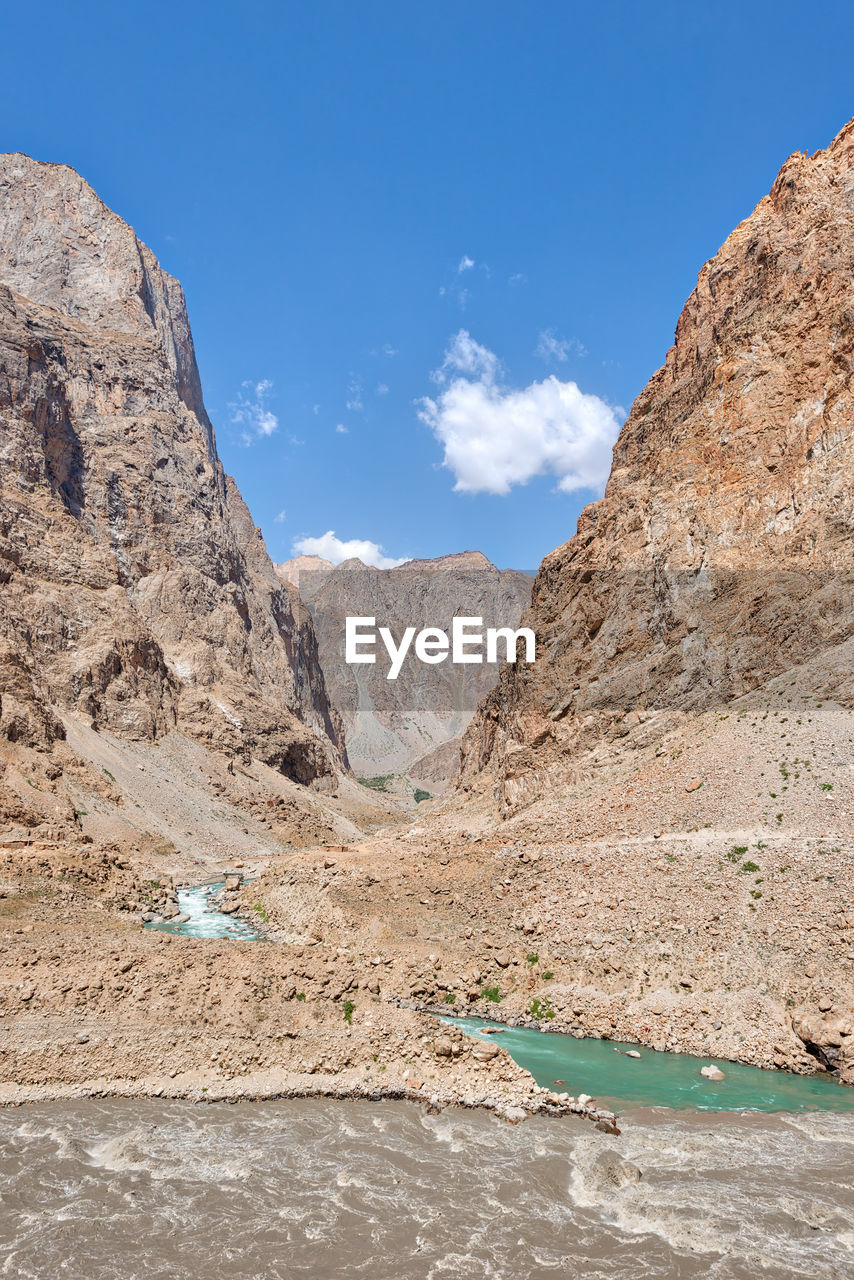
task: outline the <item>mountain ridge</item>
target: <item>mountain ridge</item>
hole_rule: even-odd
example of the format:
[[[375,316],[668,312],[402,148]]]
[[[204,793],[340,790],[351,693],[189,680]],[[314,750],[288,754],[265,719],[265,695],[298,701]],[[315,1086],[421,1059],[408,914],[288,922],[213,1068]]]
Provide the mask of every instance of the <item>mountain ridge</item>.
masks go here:
[[[4,583],[0,609],[0,732],[10,747],[49,750],[66,738],[63,718],[70,715],[131,741],[155,742],[176,729],[228,757],[258,757],[293,781],[332,791],[348,768],[342,728],[327,699],[309,614],[279,580],[235,483],[222,469],[202,395],[183,291],[119,215],[113,214],[75,170],[14,154],[0,156],[0,452],[0,574]],[[13,812],[29,797],[4,795]]]
[[[543,559],[525,622],[536,630],[540,659],[533,668],[506,668],[478,712],[464,743],[464,769],[470,776],[488,766],[506,813],[535,799],[555,769],[558,774],[597,743],[625,733],[629,717],[668,716],[697,711],[748,692],[786,669],[844,644],[853,635],[851,600],[854,444],[854,318],[849,291],[854,262],[854,120],[822,152],[789,156],[771,188],[700,271],[697,284],[682,310],[666,360],[636,399],[614,449],[613,465],[603,498],[583,509],[574,538]],[[846,664],[840,656],[833,679],[825,662],[821,679],[823,692],[851,700]]]

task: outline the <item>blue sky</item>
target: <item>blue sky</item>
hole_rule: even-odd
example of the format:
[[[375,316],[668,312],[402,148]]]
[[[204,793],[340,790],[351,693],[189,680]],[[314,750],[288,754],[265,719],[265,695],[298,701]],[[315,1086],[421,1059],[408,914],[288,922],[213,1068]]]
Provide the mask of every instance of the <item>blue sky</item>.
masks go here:
[[[74,165],[185,285],[208,408],[225,466],[237,479],[275,559],[287,557],[296,541],[326,534],[376,543],[393,559],[479,548],[502,566],[531,567],[573,533],[578,512],[595,494],[620,417],[664,358],[680,310],[702,264],[766,191],[788,153],[824,147],[853,112],[854,7],[841,3],[464,3],[157,3],[135,6],[47,1],[37,11],[4,5],[1,148]]]

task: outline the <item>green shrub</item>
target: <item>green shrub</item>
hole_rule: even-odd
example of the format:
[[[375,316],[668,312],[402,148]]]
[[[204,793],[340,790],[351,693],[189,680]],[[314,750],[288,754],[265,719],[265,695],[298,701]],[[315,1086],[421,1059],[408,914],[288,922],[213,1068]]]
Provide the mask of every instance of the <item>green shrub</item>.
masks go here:
[[[350,1025],[352,1025],[352,1017],[355,1006],[353,1002],[349,1000],[344,1002],[344,1020]]]
[[[531,1002],[529,1008],[529,1012],[534,1019],[539,1021],[552,1019],[556,1016],[555,1012],[547,998],[541,999],[535,996]]]
[[[417,787],[414,792],[414,798],[416,803],[420,803],[429,799],[432,798],[431,793]]]
[[[499,986],[494,986],[492,987],[483,987],[481,991],[481,998],[494,1003],[499,1002],[502,998]]]
[[[372,777],[358,778],[357,781],[362,785],[367,788],[382,792],[388,792],[390,783],[394,776],[393,774]]]

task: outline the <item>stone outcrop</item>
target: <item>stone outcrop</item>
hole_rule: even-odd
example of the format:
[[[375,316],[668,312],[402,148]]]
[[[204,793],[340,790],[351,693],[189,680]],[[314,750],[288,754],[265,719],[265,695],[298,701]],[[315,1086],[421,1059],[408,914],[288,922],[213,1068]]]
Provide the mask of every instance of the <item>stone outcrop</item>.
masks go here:
[[[665,363],[637,398],[616,445],[605,497],[582,512],[575,537],[545,558],[535,582],[531,609],[524,621],[537,631],[538,663],[506,670],[483,704],[464,742],[464,767],[469,778],[488,764],[505,814],[534,799],[555,775],[604,738],[630,735],[652,717],[665,727],[678,715],[729,701],[797,664],[812,664],[815,692],[850,705],[853,691],[844,642],[854,634],[854,297],[854,121],[823,152],[789,157],[769,193],[702,270],[684,309]]]
[[[8,154],[0,158],[0,732],[7,742],[45,748],[64,736],[62,716],[74,712],[96,727],[129,739],[152,741],[175,728],[229,755],[258,758],[295,781],[330,788],[347,761],[340,722],[328,702],[309,613],[277,576],[239,491],[223,470],[204,406],[183,293],[134,233],[71,168]]]
[[[478,704],[495,681],[496,665],[423,664],[410,652],[396,680],[387,680],[388,664],[381,644],[375,665],[347,665],[343,656],[346,616],[375,617],[377,627],[388,626],[398,642],[407,626],[436,627],[450,633],[453,616],[482,617],[484,626],[516,626],[530,599],[531,577],[521,571],[497,569],[481,552],[468,551],[431,559],[411,560],[393,569],[376,569],[354,558],[335,566],[319,557],[300,556],[277,566],[280,577],[297,588],[311,611],[318,639],[320,662],[332,702],[344,721],[350,760],[357,775],[371,777],[403,774],[432,793],[443,790],[459,767],[459,742]]]

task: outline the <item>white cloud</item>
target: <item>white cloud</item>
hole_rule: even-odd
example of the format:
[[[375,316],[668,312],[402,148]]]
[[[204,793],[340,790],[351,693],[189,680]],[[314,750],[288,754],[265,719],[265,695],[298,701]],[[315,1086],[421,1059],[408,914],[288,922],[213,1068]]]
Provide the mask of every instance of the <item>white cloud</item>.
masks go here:
[[[335,428],[336,433],[341,434],[347,434],[349,430],[344,424],[338,423]]]
[[[395,357],[399,353],[397,348],[395,348],[390,342],[383,345],[383,354],[388,357]]]
[[[438,292],[440,297],[447,297],[453,300],[461,310],[465,310],[471,294],[470,288],[463,286],[461,277],[477,269],[488,279],[492,273],[488,264],[483,262],[477,263],[475,259],[468,254],[464,254],[460,259],[457,265],[456,270],[450,280],[440,286]]]
[[[584,489],[601,492],[609,474],[612,448],[621,424],[614,409],[595,395],[583,393],[575,382],[562,382],[552,375],[523,389],[507,388],[500,380],[501,366],[497,356],[461,330],[451,341],[440,369],[433,375],[443,388],[437,399],[423,398],[418,414],[444,446],[443,464],[454,473],[456,491],[507,494],[513,485],[525,483],[537,475],[552,474],[558,478],[558,488],[566,493]],[[449,371],[457,372],[449,382]]]
[[[430,376],[435,382],[442,384],[447,381],[450,371],[491,382],[495,381],[500,371],[501,366],[497,356],[472,338],[467,330],[461,329],[452,339],[445,353],[442,366]]]
[[[351,558],[359,558],[364,564],[383,569],[392,568],[404,563],[407,558],[395,559],[384,555],[382,546],[370,540],[353,539],[343,540],[337,537],[334,531],[330,530],[319,537],[304,537],[294,541],[292,551],[294,555],[312,555],[319,556],[336,564]]]
[[[287,517],[286,510],[282,508],[273,519],[277,523],[282,523],[286,521]]]
[[[527,283],[527,274],[519,272],[521,273],[515,273],[508,277],[508,283],[511,287],[515,287]]]
[[[354,377],[351,377],[347,390],[346,408],[350,411],[355,412],[360,412],[363,410],[362,387],[360,380]]]
[[[377,396],[386,396],[389,392],[389,386],[384,383],[380,383],[377,385],[376,392]]]
[[[557,337],[553,329],[541,331],[534,355],[547,362],[566,362],[570,353],[574,352],[580,356],[585,356],[587,352],[585,347],[578,340],[573,338],[565,339]]]
[[[257,439],[269,437],[278,429],[278,417],[269,410],[267,402],[273,392],[273,382],[267,378],[256,382],[244,381],[241,385],[241,390],[236,400],[228,405],[232,412],[231,423],[242,427],[241,440],[244,446],[249,446]]]

